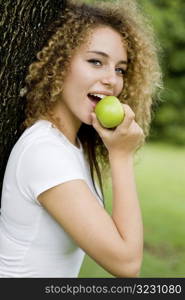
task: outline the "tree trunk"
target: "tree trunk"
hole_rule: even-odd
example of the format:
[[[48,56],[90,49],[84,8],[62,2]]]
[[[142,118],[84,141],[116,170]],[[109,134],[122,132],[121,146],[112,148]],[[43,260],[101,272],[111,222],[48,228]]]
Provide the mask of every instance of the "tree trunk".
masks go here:
[[[24,114],[25,98],[20,96],[20,91],[24,86],[24,79],[29,65],[34,61],[36,53],[42,48],[49,36],[47,29],[50,24],[64,8],[66,4],[66,0],[0,0],[0,63],[1,67],[0,72],[0,190],[1,192],[2,183],[5,169],[8,157],[13,146],[21,133],[20,126],[24,118]]]

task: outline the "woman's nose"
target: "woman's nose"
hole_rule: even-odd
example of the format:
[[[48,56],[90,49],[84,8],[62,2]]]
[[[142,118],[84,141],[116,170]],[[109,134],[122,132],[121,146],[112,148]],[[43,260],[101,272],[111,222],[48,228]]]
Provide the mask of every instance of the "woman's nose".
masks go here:
[[[116,86],[118,82],[118,78],[117,78],[115,70],[110,70],[106,72],[105,73],[101,78],[101,80],[102,84],[112,86],[110,87],[114,87]]]

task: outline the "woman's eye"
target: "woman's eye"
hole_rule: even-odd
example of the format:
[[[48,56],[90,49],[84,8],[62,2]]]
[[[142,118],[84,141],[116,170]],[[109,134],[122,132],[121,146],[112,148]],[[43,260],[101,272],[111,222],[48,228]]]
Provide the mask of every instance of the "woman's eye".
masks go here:
[[[89,60],[88,61],[88,62],[98,66],[102,64],[100,60],[95,59],[91,59]]]
[[[118,73],[122,74],[120,75],[124,75],[128,72],[126,70],[121,68],[120,68],[115,69],[119,72]]]

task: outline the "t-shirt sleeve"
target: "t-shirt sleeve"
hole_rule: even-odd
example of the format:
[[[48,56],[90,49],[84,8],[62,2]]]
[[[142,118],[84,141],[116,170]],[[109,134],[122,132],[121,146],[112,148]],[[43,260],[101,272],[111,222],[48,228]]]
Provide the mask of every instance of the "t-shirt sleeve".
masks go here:
[[[23,151],[18,165],[17,174],[17,178],[19,185],[20,190],[28,197],[33,197],[37,202],[37,197],[43,192],[51,188],[60,184],[71,180],[80,179],[84,179],[82,169],[78,158],[75,153],[68,149],[65,145],[61,144],[46,142],[42,142],[33,144]]]

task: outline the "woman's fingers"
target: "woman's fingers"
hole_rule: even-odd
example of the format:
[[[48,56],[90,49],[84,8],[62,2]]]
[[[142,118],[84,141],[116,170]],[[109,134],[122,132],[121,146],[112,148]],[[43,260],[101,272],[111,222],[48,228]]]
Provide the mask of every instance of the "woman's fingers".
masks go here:
[[[98,133],[102,140],[103,140],[104,144],[108,150],[109,151],[111,151],[111,149],[119,149],[119,151],[125,151],[132,152],[140,143],[143,139],[144,136],[142,128],[138,125],[134,118],[135,118],[135,114],[129,106],[123,103],[123,107],[125,112],[125,116],[123,122],[118,126],[112,130],[107,129],[102,126],[101,125],[97,118],[95,113],[91,113],[92,119],[92,125]]]
[[[125,114],[123,122],[118,126],[120,129],[124,127],[126,129],[128,129],[130,126],[135,117],[135,113],[132,110],[127,104],[123,104],[123,107]]]
[[[143,131],[141,127],[135,122],[135,121],[134,119],[130,127],[130,131],[131,131],[133,135],[137,135],[142,136],[143,135]]]

